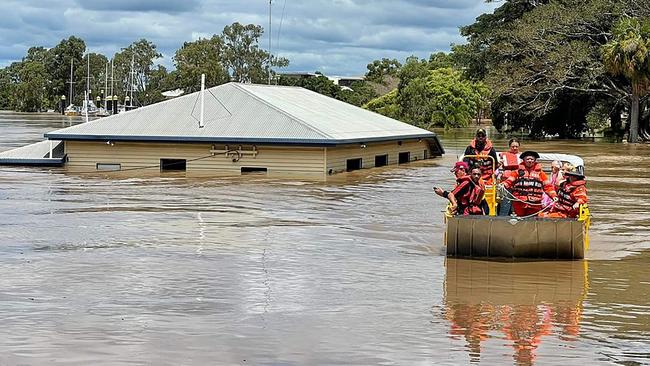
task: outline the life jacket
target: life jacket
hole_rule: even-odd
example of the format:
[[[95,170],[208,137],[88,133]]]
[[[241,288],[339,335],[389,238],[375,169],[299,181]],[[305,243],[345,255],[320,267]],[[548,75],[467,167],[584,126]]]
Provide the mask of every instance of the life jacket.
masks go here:
[[[490,139],[486,139],[485,144],[482,150],[478,150],[476,144],[477,143],[476,139],[473,139],[470,144],[471,149],[473,155],[477,155],[486,156],[486,158],[470,158],[477,163],[481,171],[482,175],[482,179],[486,182],[492,182],[492,176],[494,172],[493,167],[493,159],[487,157],[492,149],[493,145]],[[498,162],[495,161],[495,166]]]
[[[485,191],[484,186],[480,183],[477,184],[472,181],[470,176],[465,176],[458,179],[458,184],[453,192],[456,197],[458,208],[458,213],[465,215],[482,214],[481,205]],[[462,195],[456,196],[456,195],[462,192]]]
[[[508,152],[503,152],[499,154],[500,156],[501,161],[503,165],[504,170],[516,170],[520,164],[519,155],[520,154],[516,154]]]
[[[580,210],[572,208],[576,202],[587,203],[586,189],[584,180],[578,180],[571,183],[564,181],[560,186],[558,192],[558,201],[552,211],[559,211],[565,213],[569,217],[578,217]]]
[[[532,170],[529,171],[522,163],[519,167],[509,179],[514,181],[512,184],[512,192],[514,196],[523,201],[530,203],[539,204],[542,200],[542,196],[544,192],[544,187],[546,176],[543,172],[540,164],[536,163]]]

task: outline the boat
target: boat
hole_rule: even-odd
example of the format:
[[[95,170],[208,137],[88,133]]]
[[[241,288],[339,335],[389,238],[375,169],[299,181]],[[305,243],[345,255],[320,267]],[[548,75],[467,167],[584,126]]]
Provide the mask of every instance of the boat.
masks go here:
[[[501,198],[496,185],[486,186],[485,199],[489,207],[489,215],[452,215],[449,208],[445,211],[444,218],[446,228],[444,238],[447,256],[454,257],[483,258],[557,260],[572,260],[583,259],[589,246],[590,211],[587,204],[580,206],[578,218],[543,218],[535,217],[497,216],[496,206]],[[584,172],[584,161],[575,155],[561,154],[540,154],[538,161],[545,166],[549,165],[544,163],[556,160],[573,164],[577,171]],[[468,155],[464,157],[475,158],[479,155]],[[494,160],[492,166],[497,166]]]

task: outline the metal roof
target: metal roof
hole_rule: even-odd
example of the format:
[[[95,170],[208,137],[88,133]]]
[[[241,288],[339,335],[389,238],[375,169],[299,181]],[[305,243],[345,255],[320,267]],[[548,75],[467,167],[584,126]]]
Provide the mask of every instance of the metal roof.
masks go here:
[[[65,157],[63,153],[63,146],[60,141],[47,141],[47,140],[2,152],[0,152],[0,165],[38,165],[42,166],[49,165],[62,165],[65,161]],[[50,147],[53,147],[53,157],[50,157]]]
[[[105,140],[197,142],[239,142],[314,145],[322,145],[416,138],[436,138],[434,133],[366,110],[303,88],[293,87],[230,83],[207,89],[205,93],[204,127],[199,129],[200,107],[200,91],[170,100],[44,134],[48,139],[67,140]]]

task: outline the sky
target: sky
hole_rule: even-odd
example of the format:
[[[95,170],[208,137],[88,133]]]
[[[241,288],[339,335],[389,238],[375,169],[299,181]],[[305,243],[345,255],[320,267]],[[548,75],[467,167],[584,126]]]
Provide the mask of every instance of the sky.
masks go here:
[[[490,12],[499,4],[487,4],[481,0],[272,0],[271,46],[273,54],[289,59],[290,66],[280,71],[309,72],[319,71],[332,76],[348,76],[363,75],[366,71],[366,65],[376,59],[395,58],[401,61],[412,54],[426,59],[432,52],[449,51],[451,43],[465,43],[457,28],[472,23],[481,13]],[[173,70],[173,55],[185,42],[220,34],[225,26],[234,22],[259,24],[265,28],[265,34],[260,41],[261,48],[268,49],[269,0],[0,0],[0,13],[5,15],[0,18],[0,68],[22,59],[31,45],[50,48],[72,35],[82,38],[90,52],[102,53],[110,58],[114,53],[140,39],[144,38],[155,43],[164,57],[155,61]]]

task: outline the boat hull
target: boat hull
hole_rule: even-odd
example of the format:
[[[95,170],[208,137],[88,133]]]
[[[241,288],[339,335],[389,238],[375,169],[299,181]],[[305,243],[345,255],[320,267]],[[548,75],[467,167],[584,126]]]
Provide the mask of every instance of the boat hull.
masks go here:
[[[538,218],[520,219],[498,216],[451,216],[446,218],[446,228],[445,239],[448,256],[455,257],[486,258],[518,258],[552,260],[568,260],[583,259],[588,243],[588,224],[577,219],[546,219]]]

